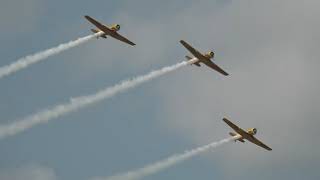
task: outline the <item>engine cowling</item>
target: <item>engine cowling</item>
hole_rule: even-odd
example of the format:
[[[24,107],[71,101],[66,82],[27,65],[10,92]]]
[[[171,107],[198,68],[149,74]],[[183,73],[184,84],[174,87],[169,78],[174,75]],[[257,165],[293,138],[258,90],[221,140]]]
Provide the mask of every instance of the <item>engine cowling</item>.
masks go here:
[[[257,129],[256,128],[252,128],[247,131],[250,135],[255,135],[257,133]]]
[[[209,52],[205,55],[211,59],[214,58],[214,52],[212,51]]]
[[[119,31],[120,29],[120,25],[119,24],[116,24],[112,25],[111,29],[115,31]]]

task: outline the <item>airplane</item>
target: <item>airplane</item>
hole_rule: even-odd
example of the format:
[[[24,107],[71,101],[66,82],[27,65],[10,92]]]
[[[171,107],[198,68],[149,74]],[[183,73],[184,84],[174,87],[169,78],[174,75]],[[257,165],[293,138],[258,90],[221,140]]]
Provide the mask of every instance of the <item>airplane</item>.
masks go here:
[[[251,128],[246,131],[240,128],[227,119],[225,118],[223,118],[223,121],[229,125],[236,133],[231,132],[229,133],[231,136],[236,138],[235,141],[239,141],[243,143],[245,142],[244,139],[245,139],[269,151],[273,150],[272,149],[266,145],[264,144],[256,138],[253,136],[257,133],[257,129],[255,128]]]
[[[193,47],[183,40],[180,41],[180,42],[192,55],[193,53],[194,58],[192,58],[189,56],[185,56],[185,58],[189,61],[196,61],[191,64],[193,64],[199,67],[201,66],[200,63],[202,63],[211,68],[226,76],[230,75],[227,73],[217,65],[210,60],[214,58],[214,53],[215,52],[211,51],[205,54],[200,53],[200,52],[193,48]]]
[[[110,27],[108,27],[105,25],[104,25],[91,17],[87,15],[85,16],[84,16],[87,20],[97,27],[99,29],[91,29],[91,30],[93,33],[104,32],[100,37],[105,38],[107,38],[107,34],[108,35],[116,39],[131,45],[133,46],[136,44],[132,42],[118,33],[119,32],[116,32],[120,30],[120,26],[119,24],[115,24]],[[99,37],[98,35],[97,39]]]

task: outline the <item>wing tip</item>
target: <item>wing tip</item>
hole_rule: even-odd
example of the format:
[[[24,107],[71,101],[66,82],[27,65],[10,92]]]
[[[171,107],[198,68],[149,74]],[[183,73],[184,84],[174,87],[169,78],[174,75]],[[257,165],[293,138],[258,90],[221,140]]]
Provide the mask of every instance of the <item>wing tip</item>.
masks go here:
[[[84,15],[84,18],[89,21],[92,22],[93,18],[92,18],[88,15]]]
[[[229,124],[231,121],[224,117],[222,120],[226,123]]]
[[[187,42],[183,40],[178,41],[184,46],[188,45],[187,44]]]
[[[135,46],[136,44],[132,42],[125,42],[128,44],[132,46]]]

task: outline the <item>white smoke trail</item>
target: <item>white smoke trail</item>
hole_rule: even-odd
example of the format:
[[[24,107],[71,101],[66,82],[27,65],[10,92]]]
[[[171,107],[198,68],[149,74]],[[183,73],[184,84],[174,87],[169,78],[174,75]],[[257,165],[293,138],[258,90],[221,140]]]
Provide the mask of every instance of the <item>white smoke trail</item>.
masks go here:
[[[231,138],[224,139],[217,142],[214,142],[204,146],[196,148],[197,149],[190,150],[180,154],[176,154],[165,159],[136,170],[131,171],[121,174],[109,177],[97,177],[92,179],[95,180],[133,180],[140,179],[142,178],[156,173],[172,166],[179,163],[191,158],[199,154],[222,145],[235,139],[235,137],[231,137]]]
[[[67,43],[61,44],[55,47],[30,55],[27,56],[19,59],[11,64],[1,67],[0,68],[0,78],[2,78],[16,72],[25,68],[33,64],[43,60],[49,57],[59,53],[67,50],[73,47],[77,46],[90,40],[91,39],[101,35],[101,32],[95,34],[89,35]]]
[[[14,135],[24,131],[36,125],[48,122],[50,120],[59,117],[68,113],[73,112],[79,109],[112,97],[117,94],[125,91],[131,88],[133,88],[143,83],[151,80],[167,73],[178,69],[192,62],[191,60],[187,62],[183,62],[170,66],[162,68],[163,69],[153,71],[145,75],[136,77],[122,82],[111,87],[106,88],[94,94],[90,95],[73,98],[71,98],[69,102],[64,104],[58,105],[50,109],[44,110],[27,117],[19,121],[17,121],[11,124],[5,125],[0,126],[0,139],[5,137]]]

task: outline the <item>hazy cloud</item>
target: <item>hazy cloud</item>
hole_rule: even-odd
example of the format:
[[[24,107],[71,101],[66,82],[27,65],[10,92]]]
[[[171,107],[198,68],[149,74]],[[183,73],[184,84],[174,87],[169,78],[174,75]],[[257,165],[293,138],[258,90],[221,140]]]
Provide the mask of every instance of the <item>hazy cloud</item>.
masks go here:
[[[10,33],[18,35],[17,34],[26,32],[34,30],[37,20],[41,15],[43,11],[43,1],[37,0],[26,0],[22,1],[18,0],[2,0],[0,3],[0,19],[1,31],[3,32],[7,32],[4,34],[6,34]]]
[[[53,169],[47,167],[36,165],[26,165],[28,166],[17,167],[19,168],[6,169],[2,169],[0,172],[0,179],[7,180],[57,180],[57,177]]]

